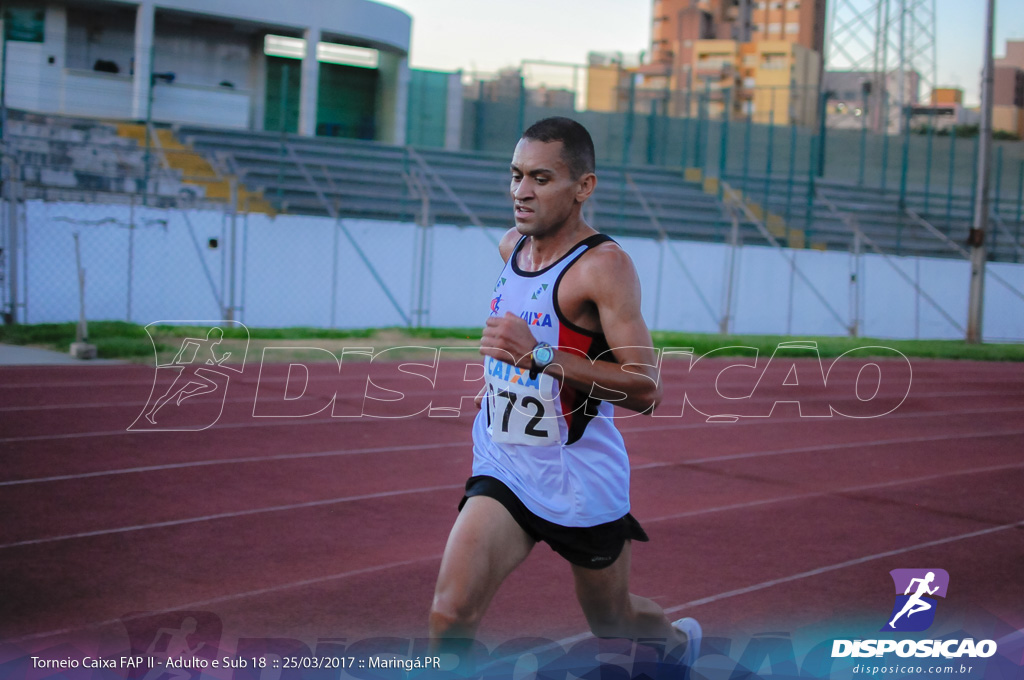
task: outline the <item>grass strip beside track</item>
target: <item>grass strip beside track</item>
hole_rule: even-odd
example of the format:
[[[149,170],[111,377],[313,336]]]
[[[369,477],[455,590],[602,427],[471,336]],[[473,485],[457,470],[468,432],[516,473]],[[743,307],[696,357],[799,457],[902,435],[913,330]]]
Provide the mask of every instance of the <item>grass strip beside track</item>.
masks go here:
[[[691,347],[698,356],[718,348],[753,347],[762,355],[771,355],[780,343],[799,340],[816,342],[821,357],[836,357],[852,349],[875,346],[894,349],[909,357],[998,361],[1024,361],[1024,344],[1008,344],[996,343],[973,345],[957,340],[900,340],[821,336],[728,335],[655,331],[652,335],[656,347]],[[390,347],[409,345],[431,347],[473,345],[480,339],[480,328],[431,328],[329,329],[305,327],[277,328],[249,327],[250,355],[258,355],[263,348],[302,341],[304,346],[337,351],[346,346],[371,346],[378,351]],[[100,358],[123,359],[151,363],[154,349],[144,326],[124,322],[102,321],[89,323],[89,342],[97,346]],[[34,346],[66,353],[75,338],[75,323],[0,326],[0,343]],[[162,358],[173,357],[184,337],[204,337],[208,328],[181,326],[159,326],[155,335],[156,347]],[[245,330],[225,326],[224,350],[245,339]],[[288,358],[318,359],[317,353],[296,350]],[[735,349],[721,354],[739,354],[743,350]]]

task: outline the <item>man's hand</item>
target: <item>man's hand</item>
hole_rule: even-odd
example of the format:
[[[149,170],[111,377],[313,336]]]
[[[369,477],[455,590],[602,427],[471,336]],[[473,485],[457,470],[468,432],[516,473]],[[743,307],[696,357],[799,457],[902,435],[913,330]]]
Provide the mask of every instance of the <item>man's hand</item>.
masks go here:
[[[520,368],[530,368],[532,364],[532,352],[537,343],[526,321],[510,312],[506,312],[504,316],[493,316],[488,318],[481,339],[480,354],[493,357],[507,363],[513,363]]]

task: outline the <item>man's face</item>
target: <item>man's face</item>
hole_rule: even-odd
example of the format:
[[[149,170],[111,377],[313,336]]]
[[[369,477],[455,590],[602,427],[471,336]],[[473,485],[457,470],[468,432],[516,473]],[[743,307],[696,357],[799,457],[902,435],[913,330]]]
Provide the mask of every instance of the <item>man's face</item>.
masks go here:
[[[569,168],[562,157],[563,143],[521,139],[516,146],[511,164],[511,180],[510,193],[514,200],[514,215],[518,231],[525,235],[538,235],[548,233],[563,224],[571,215],[580,193],[583,177],[572,179]]]

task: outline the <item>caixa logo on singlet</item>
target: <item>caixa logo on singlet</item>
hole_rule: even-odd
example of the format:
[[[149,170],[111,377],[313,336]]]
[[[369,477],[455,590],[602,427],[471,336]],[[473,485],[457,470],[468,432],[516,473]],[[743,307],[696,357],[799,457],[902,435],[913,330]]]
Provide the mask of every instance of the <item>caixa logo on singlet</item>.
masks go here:
[[[540,312],[536,312],[529,310],[521,312],[520,317],[524,319],[529,326],[548,327],[552,327],[551,314]]]

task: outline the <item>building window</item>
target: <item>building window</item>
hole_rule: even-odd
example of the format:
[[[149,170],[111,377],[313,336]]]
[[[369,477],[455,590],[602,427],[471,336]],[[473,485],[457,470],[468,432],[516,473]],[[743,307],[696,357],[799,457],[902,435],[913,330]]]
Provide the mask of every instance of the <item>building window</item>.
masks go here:
[[[778,22],[772,22],[767,24],[767,32],[771,34],[772,33],[780,33],[781,29],[781,24]]]
[[[788,22],[785,26],[785,34],[795,34],[799,32],[800,27],[798,22]]]
[[[787,3],[787,9],[794,10],[799,9],[800,5],[800,4],[799,0],[791,0],[791,1]]]
[[[45,10],[18,8],[9,8],[4,11],[4,25],[5,37],[7,41],[33,42],[40,43],[44,42]]]

